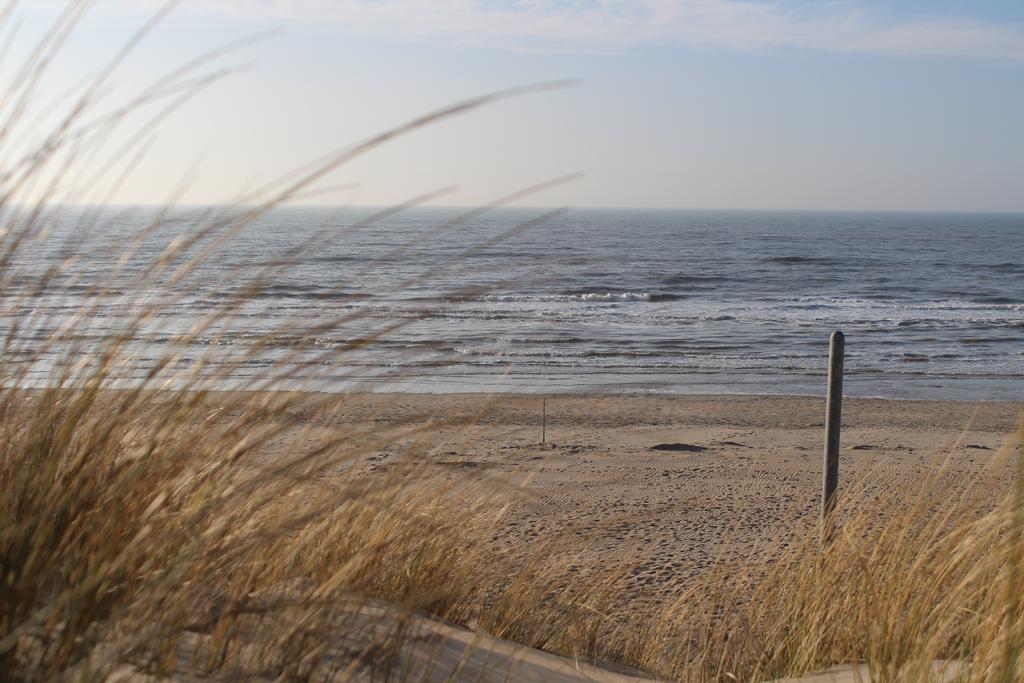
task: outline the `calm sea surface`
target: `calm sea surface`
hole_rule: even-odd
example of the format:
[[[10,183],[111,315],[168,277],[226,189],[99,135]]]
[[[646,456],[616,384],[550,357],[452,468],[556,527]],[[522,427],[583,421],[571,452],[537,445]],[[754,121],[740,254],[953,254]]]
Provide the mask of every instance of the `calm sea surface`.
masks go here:
[[[269,274],[266,289],[235,316],[219,320],[190,343],[186,364],[213,348],[226,349],[236,360],[230,376],[239,381],[269,374],[273,364],[288,356],[312,371],[315,389],[340,390],[371,379],[378,388],[439,392],[474,390],[820,394],[823,390],[829,333],[836,328],[847,333],[847,394],[905,398],[1024,399],[1024,215],[999,215],[577,210],[531,222],[544,211],[505,210],[474,217],[447,228],[454,210],[415,210],[357,230],[351,228],[371,210],[280,209],[217,249],[185,284],[153,283],[147,292],[130,285],[135,261],[112,287],[126,301],[153,301],[155,314],[133,347],[139,369],[254,275],[301,247],[293,265]],[[116,256],[144,221],[143,210],[124,210],[83,225],[69,216],[19,261],[19,276],[4,292],[7,331],[16,315],[33,321],[25,349],[83,306],[88,285],[111,274]],[[58,287],[26,299],[32,274],[70,252],[80,257]],[[180,212],[141,246],[140,264],[196,221],[196,213]],[[125,304],[106,306],[92,316],[90,334],[100,337],[126,320]],[[372,345],[357,344],[393,325]],[[42,382],[48,369],[39,366],[32,377]]]

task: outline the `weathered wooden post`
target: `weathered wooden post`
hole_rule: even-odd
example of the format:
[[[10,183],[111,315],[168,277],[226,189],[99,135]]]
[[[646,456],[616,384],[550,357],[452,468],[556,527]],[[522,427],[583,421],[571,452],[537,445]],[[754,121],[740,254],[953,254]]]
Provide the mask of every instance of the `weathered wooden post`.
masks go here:
[[[827,541],[831,535],[833,524],[832,516],[836,505],[836,495],[838,479],[842,400],[845,344],[844,333],[836,331],[831,334],[827,395],[826,420],[826,437],[825,442],[822,499],[822,542]]]
[[[544,398],[542,404],[542,444],[546,444],[546,398]]]

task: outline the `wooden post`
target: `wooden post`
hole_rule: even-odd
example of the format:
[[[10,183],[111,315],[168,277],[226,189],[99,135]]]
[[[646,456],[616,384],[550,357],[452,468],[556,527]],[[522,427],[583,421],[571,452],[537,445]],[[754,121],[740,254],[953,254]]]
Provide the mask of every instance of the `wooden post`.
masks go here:
[[[542,444],[546,444],[546,397],[542,403]]]
[[[845,337],[841,331],[834,331],[830,339],[830,347],[826,417],[826,435],[824,453],[824,464],[822,498],[822,541],[826,541],[831,534],[832,526],[832,514],[836,505],[836,494],[838,482],[839,457],[844,363]]]

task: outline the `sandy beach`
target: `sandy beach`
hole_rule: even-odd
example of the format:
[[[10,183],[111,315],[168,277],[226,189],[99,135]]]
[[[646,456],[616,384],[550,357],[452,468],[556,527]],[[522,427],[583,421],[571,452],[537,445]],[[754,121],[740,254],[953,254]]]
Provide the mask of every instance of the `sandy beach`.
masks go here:
[[[824,400],[814,398],[766,396],[563,396],[368,394],[341,396],[306,394],[295,410],[295,432],[278,441],[327,439],[343,430],[384,434],[361,466],[379,474],[408,459],[452,472],[452,479],[465,486],[466,473],[483,494],[511,503],[492,532],[495,548],[513,554],[535,552],[537,541],[566,537],[583,564],[629,563],[631,598],[642,601],[663,598],[688,578],[720,561],[739,560],[786,545],[802,534],[816,533],[821,481]],[[1005,456],[1013,451],[1022,406],[1012,403],[925,402],[848,399],[845,405],[839,495],[864,500],[903,490],[909,496],[932,476],[953,486],[968,483],[981,499],[995,499],[1011,479]],[[547,401],[546,443],[542,443],[542,402]]]

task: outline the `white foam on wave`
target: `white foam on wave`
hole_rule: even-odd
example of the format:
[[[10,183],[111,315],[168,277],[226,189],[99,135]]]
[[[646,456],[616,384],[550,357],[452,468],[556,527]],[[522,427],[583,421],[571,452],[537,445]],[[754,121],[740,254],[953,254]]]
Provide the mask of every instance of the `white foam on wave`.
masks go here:
[[[574,299],[582,301],[651,301],[652,295],[647,292],[623,292],[621,293],[587,293],[573,296]]]
[[[961,310],[1015,312],[1024,312],[1024,303],[1008,302],[987,302],[953,298],[922,301],[881,300],[877,299],[827,297],[797,297],[782,303],[786,307],[810,309],[834,309],[897,310],[957,311]]]
[[[640,301],[651,301],[656,294],[652,292],[638,292],[627,291],[623,292],[595,292],[561,295],[488,295],[481,298],[485,302],[507,303],[528,302],[548,303],[569,302],[617,302]]]

